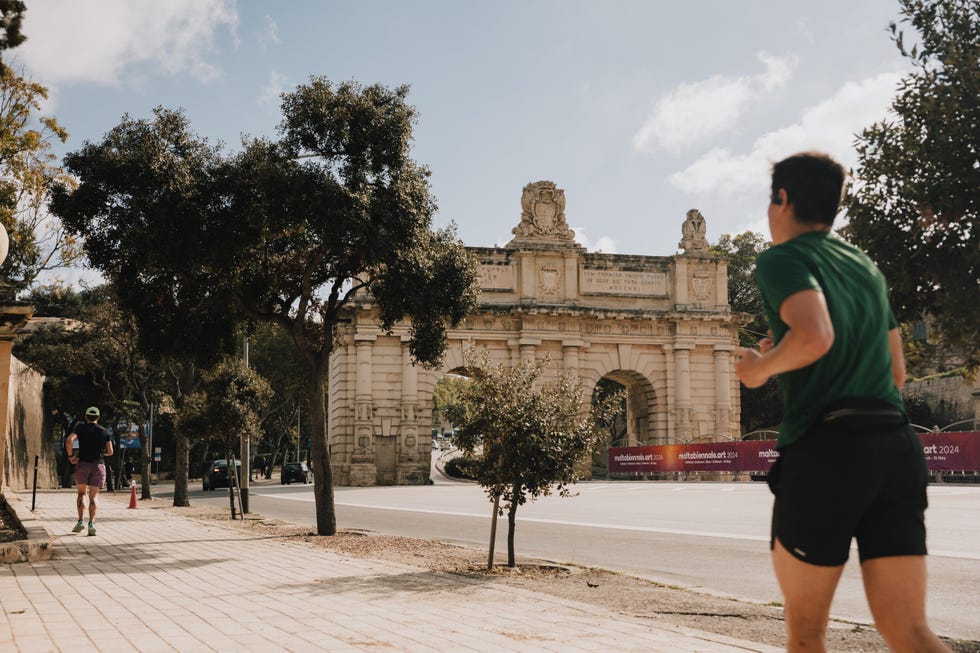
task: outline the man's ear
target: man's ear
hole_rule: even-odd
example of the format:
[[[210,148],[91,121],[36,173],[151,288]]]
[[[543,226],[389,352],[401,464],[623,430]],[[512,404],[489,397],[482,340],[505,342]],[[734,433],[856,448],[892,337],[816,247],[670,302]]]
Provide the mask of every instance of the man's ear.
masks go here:
[[[773,194],[772,199],[772,203],[776,205],[780,206],[786,203],[787,196],[784,188],[780,188]]]

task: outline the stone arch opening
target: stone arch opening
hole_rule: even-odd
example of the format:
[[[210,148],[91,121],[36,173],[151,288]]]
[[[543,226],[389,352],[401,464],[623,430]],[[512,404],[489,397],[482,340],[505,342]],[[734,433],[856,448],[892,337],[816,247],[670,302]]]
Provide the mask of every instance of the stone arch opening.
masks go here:
[[[604,476],[608,469],[608,452],[611,447],[644,445],[654,438],[655,430],[654,422],[656,394],[651,382],[640,373],[630,370],[615,370],[600,377],[593,390],[592,397],[593,403],[617,391],[622,391],[624,395],[621,404],[621,409],[604,430],[593,457],[593,475]]]
[[[459,393],[460,385],[464,383],[470,378],[471,374],[465,367],[457,367],[446,371],[436,379],[432,389],[431,400],[432,427],[431,432],[434,442],[443,442],[451,439],[456,427],[449,421],[444,412],[447,406],[451,404]]]

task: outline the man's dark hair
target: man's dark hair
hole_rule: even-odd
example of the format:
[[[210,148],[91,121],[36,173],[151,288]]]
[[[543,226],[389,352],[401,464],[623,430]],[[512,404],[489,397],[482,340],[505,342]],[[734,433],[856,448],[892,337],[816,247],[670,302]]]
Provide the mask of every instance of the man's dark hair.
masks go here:
[[[779,189],[784,189],[788,200],[793,206],[796,219],[801,223],[832,225],[839,209],[846,177],[846,172],[842,166],[827,155],[819,152],[804,152],[789,157],[773,165],[772,174],[772,193],[775,198]]]

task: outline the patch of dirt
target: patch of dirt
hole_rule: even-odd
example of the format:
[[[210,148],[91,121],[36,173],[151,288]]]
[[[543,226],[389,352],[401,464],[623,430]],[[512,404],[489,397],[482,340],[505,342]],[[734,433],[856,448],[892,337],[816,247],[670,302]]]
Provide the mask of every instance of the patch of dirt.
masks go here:
[[[228,511],[207,507],[167,508],[188,517],[223,523],[233,528],[304,543],[350,556],[382,560],[471,577],[491,578],[496,582],[602,607],[622,614],[680,627],[686,627],[777,647],[786,646],[781,606],[759,604],[662,584],[606,570],[518,557],[514,568],[506,567],[506,552],[496,552],[494,569],[487,570],[487,551],[443,542],[392,536],[357,530],[343,530],[330,537],[319,537],[311,529],[252,514],[245,520],[230,520]],[[830,625],[827,642],[828,650],[845,653],[883,653],[889,650],[872,625],[835,620]],[[943,640],[956,653],[980,653],[980,641]]]
[[[6,543],[26,539],[27,535],[12,518],[8,513],[9,509],[4,501],[0,498],[0,543]]]

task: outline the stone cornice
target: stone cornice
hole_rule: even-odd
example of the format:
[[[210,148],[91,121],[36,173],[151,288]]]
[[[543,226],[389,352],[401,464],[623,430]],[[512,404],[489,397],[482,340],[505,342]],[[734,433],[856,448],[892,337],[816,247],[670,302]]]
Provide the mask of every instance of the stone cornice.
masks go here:
[[[26,304],[7,304],[5,305],[0,305],[0,340],[13,340],[21,329],[27,324],[34,312],[34,306]]]

